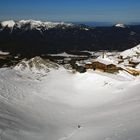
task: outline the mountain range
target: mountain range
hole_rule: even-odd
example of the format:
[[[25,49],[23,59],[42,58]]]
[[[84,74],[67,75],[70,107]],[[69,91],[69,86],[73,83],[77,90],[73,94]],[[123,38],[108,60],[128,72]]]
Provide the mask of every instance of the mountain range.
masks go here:
[[[117,24],[113,26],[105,27],[92,27],[82,24],[76,24],[60,22],[46,22],[31,20],[27,20],[15,21],[12,20],[8,21],[4,21],[0,22],[0,50],[3,51],[7,51],[11,53],[12,54],[20,54],[24,56],[28,56],[29,55],[34,56],[44,54],[55,53],[68,52],[72,52],[88,50],[88,51],[111,50],[123,51],[139,44],[140,42],[140,25],[132,25],[128,26],[121,24]]]

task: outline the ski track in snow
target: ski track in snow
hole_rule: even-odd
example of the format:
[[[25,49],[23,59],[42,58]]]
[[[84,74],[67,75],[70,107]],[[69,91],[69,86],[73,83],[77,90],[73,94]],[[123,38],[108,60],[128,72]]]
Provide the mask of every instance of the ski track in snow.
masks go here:
[[[57,140],[67,140],[73,136],[76,132],[76,131],[71,132],[73,133],[68,134],[68,135],[63,137]]]
[[[69,140],[69,139],[73,137],[71,136],[77,135],[75,134],[79,132],[77,131],[81,131],[79,130],[83,129],[82,125],[81,128],[78,128],[71,133],[63,137],[62,137],[59,139],[57,140]]]

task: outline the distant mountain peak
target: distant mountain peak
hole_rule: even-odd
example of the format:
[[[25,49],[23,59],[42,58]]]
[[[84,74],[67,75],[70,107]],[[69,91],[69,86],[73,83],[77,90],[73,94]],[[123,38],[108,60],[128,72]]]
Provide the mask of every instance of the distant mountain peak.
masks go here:
[[[6,27],[13,28],[15,24],[15,21],[11,20],[7,20],[9,21],[5,21],[1,22],[2,27]]]
[[[120,28],[125,28],[125,25],[121,23],[119,23],[114,26]]]

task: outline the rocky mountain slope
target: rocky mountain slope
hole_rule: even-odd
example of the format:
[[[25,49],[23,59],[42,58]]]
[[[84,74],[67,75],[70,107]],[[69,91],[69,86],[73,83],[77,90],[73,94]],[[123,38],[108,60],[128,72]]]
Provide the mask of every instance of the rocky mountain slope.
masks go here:
[[[19,62],[15,67],[14,65],[14,69],[20,71],[24,73],[28,73],[41,76],[45,75],[49,72],[54,69],[58,69],[59,67],[60,66],[55,63],[49,60],[43,59],[42,58],[37,56],[38,57],[35,57],[31,59],[27,60],[28,59],[21,60],[21,62]]]

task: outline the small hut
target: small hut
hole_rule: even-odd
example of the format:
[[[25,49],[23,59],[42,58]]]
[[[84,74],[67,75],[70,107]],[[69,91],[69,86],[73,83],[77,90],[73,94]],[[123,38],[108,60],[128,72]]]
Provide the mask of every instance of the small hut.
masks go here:
[[[85,73],[86,72],[86,68],[82,65],[78,63],[76,63],[73,68],[74,69],[80,73]]]
[[[93,63],[92,61],[92,66],[93,70],[97,70],[104,71],[104,73],[107,69],[107,65],[103,63],[98,61],[94,61]]]
[[[106,72],[113,73],[117,72],[121,69],[120,68],[113,64],[108,64],[107,67]]]

